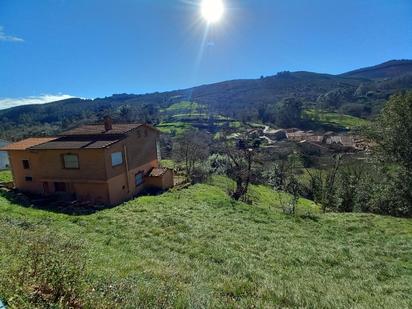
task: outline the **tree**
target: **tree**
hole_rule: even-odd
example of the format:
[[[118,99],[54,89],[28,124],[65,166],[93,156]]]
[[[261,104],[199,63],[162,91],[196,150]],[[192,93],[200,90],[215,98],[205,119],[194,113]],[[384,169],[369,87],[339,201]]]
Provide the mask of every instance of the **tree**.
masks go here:
[[[252,176],[252,169],[255,162],[255,156],[260,145],[259,141],[254,140],[244,136],[235,141],[229,140],[225,137],[223,141],[223,149],[224,153],[228,158],[229,163],[226,174],[236,182],[236,186],[235,190],[232,194],[232,198],[235,200],[239,200],[245,197],[248,191]]]
[[[288,98],[290,99],[285,99],[280,102],[276,107],[275,121],[277,126],[284,128],[287,128],[299,126],[301,121],[302,107],[302,103],[300,100],[293,98]]]
[[[310,189],[313,196],[315,202],[320,203],[322,207],[322,211],[324,212],[328,209],[335,209],[338,207],[337,184],[338,173],[340,169],[342,162],[342,155],[335,155],[334,158],[334,162],[333,166],[327,171],[325,176],[321,170],[316,173],[312,173],[309,169],[305,169],[310,177]]]
[[[412,92],[402,92],[391,97],[391,98],[384,107],[380,115],[370,131],[370,136],[378,146],[377,153],[378,162],[375,167],[380,170],[381,176],[376,180],[375,185],[371,188],[373,191],[370,208],[377,212],[399,216],[412,216]]]
[[[392,97],[384,107],[373,128],[372,137],[379,146],[379,153],[386,162],[395,163],[400,165],[408,171],[412,173],[412,92],[402,92]]]
[[[124,122],[130,122],[134,120],[133,113],[132,109],[128,106],[122,106],[120,109],[120,119]]]
[[[176,161],[182,163],[184,168],[185,173],[188,181],[193,181],[194,179],[196,168],[199,167],[200,163],[208,159],[209,153],[209,136],[203,132],[199,132],[187,131],[182,135],[177,138],[173,145],[173,155]]]
[[[298,180],[297,175],[298,171],[302,168],[302,162],[301,158],[296,152],[288,156],[287,160],[283,160],[275,163],[269,171],[265,173],[265,178],[267,178],[267,182],[278,192],[279,201],[282,207],[284,212],[290,214],[295,214],[297,205],[300,197],[301,191],[301,185]],[[285,192],[290,194],[288,195],[282,194]]]

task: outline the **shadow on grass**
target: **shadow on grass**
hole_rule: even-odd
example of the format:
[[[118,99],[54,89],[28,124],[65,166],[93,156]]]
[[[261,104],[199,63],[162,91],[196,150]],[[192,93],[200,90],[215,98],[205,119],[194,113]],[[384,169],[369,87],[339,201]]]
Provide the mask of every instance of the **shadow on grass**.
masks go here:
[[[100,204],[95,204],[88,202],[77,201],[68,195],[53,195],[45,197],[40,195],[24,193],[15,189],[7,191],[0,191],[0,195],[11,203],[25,208],[40,209],[38,210],[49,211],[55,213],[64,214],[74,216],[81,216],[93,214],[103,210],[119,207],[122,203],[116,205]],[[131,199],[143,196],[154,196],[163,194],[166,191],[155,189],[146,189],[137,196]]]

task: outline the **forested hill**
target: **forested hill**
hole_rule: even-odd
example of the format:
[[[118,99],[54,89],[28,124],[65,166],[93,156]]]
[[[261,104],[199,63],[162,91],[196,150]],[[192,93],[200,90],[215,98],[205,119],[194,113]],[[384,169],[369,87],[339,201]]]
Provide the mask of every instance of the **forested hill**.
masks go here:
[[[359,78],[374,79],[378,79],[395,78],[412,72],[412,60],[393,60],[374,66],[360,69],[345,73],[340,76],[346,77]]]
[[[292,97],[299,98],[307,107],[327,109],[363,117],[367,117],[376,113],[391,94],[403,89],[412,89],[412,61],[408,60],[386,62],[377,66],[358,70],[339,75],[333,75],[308,72],[281,72],[273,76],[263,77],[257,79],[235,80],[200,86],[189,89],[139,95],[129,94],[120,94],[104,98],[98,98],[93,100],[71,99],[40,105],[21,106],[0,111],[0,128],[5,138],[10,138],[9,130],[19,131],[23,129],[34,133],[49,132],[71,124],[94,121],[102,117],[106,113],[117,114],[124,106],[137,111],[137,118],[143,121],[157,121],[157,115],[161,109],[181,101],[193,101],[204,104],[208,107],[209,112],[215,112],[240,119],[246,116],[251,120],[261,120],[263,115],[275,105],[283,99]]]

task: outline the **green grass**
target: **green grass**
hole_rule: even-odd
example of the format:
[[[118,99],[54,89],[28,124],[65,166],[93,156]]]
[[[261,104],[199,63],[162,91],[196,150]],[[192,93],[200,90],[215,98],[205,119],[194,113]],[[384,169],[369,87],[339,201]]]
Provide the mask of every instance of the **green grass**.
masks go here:
[[[308,109],[304,111],[304,116],[312,120],[327,124],[336,125],[346,128],[355,128],[367,125],[369,123],[368,120],[348,115],[341,114],[312,109]]]
[[[172,160],[161,160],[160,164],[161,166],[166,168],[173,169],[176,167],[176,162]]]
[[[115,305],[119,307],[240,308],[306,307],[311,308],[407,308],[412,306],[412,220],[365,214],[320,214],[316,205],[302,198],[299,203],[297,216],[286,215],[281,211],[277,193],[264,186],[252,186],[250,195],[251,205],[233,202],[226,193],[234,184],[224,177],[216,177],[208,184],[198,184],[187,189],[153,197],[141,197],[117,207],[88,216],[74,217],[27,208],[12,204],[0,196],[0,267],[0,278],[19,257],[19,247],[10,248],[16,234],[30,233],[64,235],[83,242],[87,259],[87,275],[93,288],[104,282],[109,282],[113,288],[118,287]],[[93,306],[100,307],[100,301],[110,299],[108,295],[97,299]],[[3,295],[4,287],[0,286],[0,299]]]
[[[230,125],[231,128],[241,128],[242,126],[241,122],[237,121],[233,121],[235,122],[231,122]]]
[[[10,182],[14,179],[12,179],[12,175],[10,170],[3,170],[5,171],[0,171],[0,182]]]
[[[198,119],[203,120],[207,120],[208,118],[208,114],[202,113],[184,113],[182,114],[176,114],[172,116],[172,118],[177,119],[194,119],[194,120]]]
[[[205,105],[201,105],[201,104],[194,102],[185,101],[181,101],[181,102],[170,105],[169,107],[163,110],[163,112],[192,112],[194,113],[199,111],[200,110],[205,108]]]
[[[182,122],[163,122],[156,126],[157,130],[158,129],[163,133],[169,134],[173,133],[173,132],[177,134],[177,135],[182,134],[188,130],[192,129],[193,128],[190,124]]]

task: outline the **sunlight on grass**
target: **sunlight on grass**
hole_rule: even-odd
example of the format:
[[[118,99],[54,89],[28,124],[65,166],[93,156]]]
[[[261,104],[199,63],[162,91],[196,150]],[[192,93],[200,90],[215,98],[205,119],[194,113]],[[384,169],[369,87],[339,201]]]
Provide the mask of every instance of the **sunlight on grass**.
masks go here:
[[[303,112],[304,116],[312,120],[327,124],[331,124],[340,126],[346,128],[352,128],[361,127],[366,125],[370,122],[364,119],[348,115],[341,114],[312,109],[308,109]]]
[[[157,130],[158,129],[163,133],[169,134],[173,133],[178,134],[176,135],[182,134],[187,131],[193,129],[193,128],[190,124],[182,122],[163,122],[156,126]]]
[[[82,240],[87,258],[87,273],[92,287],[100,286],[105,282],[111,286],[107,291],[105,302],[113,298],[117,307],[251,307],[318,307],[326,308],[371,307],[406,308],[411,304],[412,268],[410,257],[412,253],[412,225],[410,220],[363,214],[320,214],[315,203],[300,199],[297,216],[283,214],[276,191],[264,186],[252,186],[250,194],[252,205],[232,201],[227,193],[233,186],[233,182],[225,177],[213,177],[208,184],[198,184],[184,190],[171,192],[158,196],[143,196],[112,209],[105,210],[89,216],[68,216],[14,205],[0,196],[0,266],[7,262],[9,267],[0,267],[0,276],[5,278],[11,263],[18,263],[20,251],[10,247],[16,234],[32,239],[33,235],[41,235],[45,230],[56,235],[68,235],[72,238]],[[314,213],[315,217],[300,216],[298,211]],[[102,299],[97,296],[95,306],[99,306]],[[0,280],[0,298],[4,288]],[[85,295],[92,297],[93,293],[89,291]]]

